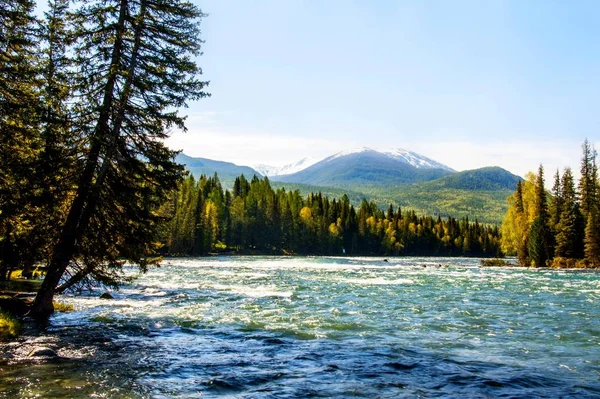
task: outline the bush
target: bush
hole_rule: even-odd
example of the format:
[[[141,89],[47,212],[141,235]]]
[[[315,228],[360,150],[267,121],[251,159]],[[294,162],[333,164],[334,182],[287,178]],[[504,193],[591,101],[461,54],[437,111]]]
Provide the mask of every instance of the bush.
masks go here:
[[[21,329],[20,322],[13,316],[5,312],[0,311],[0,340],[3,341],[8,340],[14,338],[18,336]]]
[[[57,301],[53,302],[54,310],[57,312],[70,312],[74,310],[74,306],[70,304],[66,304],[59,302],[55,302]]]
[[[549,266],[553,268],[586,268],[587,266],[586,262],[580,259],[568,258],[556,257],[550,262]]]
[[[486,267],[493,266],[514,266],[513,264],[503,259],[498,258],[494,258],[492,259],[481,259],[481,265]]]

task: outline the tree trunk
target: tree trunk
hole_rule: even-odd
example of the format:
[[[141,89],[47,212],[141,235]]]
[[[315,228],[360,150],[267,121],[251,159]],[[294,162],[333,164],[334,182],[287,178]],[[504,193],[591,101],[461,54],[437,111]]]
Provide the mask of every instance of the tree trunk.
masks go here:
[[[103,103],[92,139],[92,146],[86,160],[85,167],[79,181],[77,193],[73,201],[59,240],[54,248],[47,274],[38,292],[30,310],[29,315],[35,318],[45,318],[54,312],[53,299],[56,289],[65,270],[75,254],[77,243],[86,227],[96,202],[90,195],[94,187],[94,176],[99,162],[103,139],[111,133],[109,122],[111,112],[115,98],[114,91],[118,75],[118,67],[122,59],[123,37],[125,30],[125,20],[127,13],[128,0],[121,0],[116,36],[111,61],[111,73],[108,78],[105,88]],[[103,161],[108,162],[108,158]],[[89,203],[91,198],[93,203]]]

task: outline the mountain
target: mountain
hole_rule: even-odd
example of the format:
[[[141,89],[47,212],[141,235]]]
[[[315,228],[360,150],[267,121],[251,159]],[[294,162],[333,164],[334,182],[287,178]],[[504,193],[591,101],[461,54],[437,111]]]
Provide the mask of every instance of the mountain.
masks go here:
[[[364,147],[357,149],[345,151],[335,154],[300,171],[292,174],[276,176],[272,180],[290,183],[299,183],[320,186],[343,187],[348,188],[348,184],[353,187],[402,184],[430,181],[451,174],[451,169],[418,154],[412,153],[410,158],[404,156],[400,153],[385,153]],[[412,163],[406,159],[411,159]]]
[[[451,189],[485,191],[499,191],[504,190],[515,191],[517,182],[523,179],[511,173],[502,168],[496,166],[458,172],[430,182],[423,183],[424,187],[430,189],[443,189],[441,188]]]
[[[194,158],[181,154],[175,159],[184,165],[197,177],[202,174],[212,175],[216,172],[226,188],[230,188],[235,178],[242,174],[249,178],[261,174],[270,176],[273,187],[284,187],[288,190],[299,190],[304,195],[317,191],[339,199],[345,192],[356,207],[364,199],[375,202],[384,209],[391,203],[404,209],[413,209],[419,214],[450,216],[461,218],[467,216],[485,223],[500,223],[507,209],[506,199],[515,189],[517,183],[521,178],[499,167],[490,167],[454,173],[449,167],[415,153],[405,150],[375,151],[367,147],[338,153],[297,172],[286,175],[268,175],[284,168],[277,168],[272,170],[258,169],[202,158]],[[302,160],[288,166],[288,170],[294,170],[292,166],[299,168],[312,161]]]
[[[281,167],[278,167],[261,164],[255,165],[252,167],[264,176],[270,176],[268,177],[283,175],[292,174],[300,171],[316,163],[318,159],[311,157],[306,157],[296,162],[285,165]]]
[[[455,170],[449,167],[429,158],[415,152],[407,150],[400,148],[395,149],[379,151],[393,158],[407,163],[416,168],[431,169],[441,169],[446,170],[450,172],[455,172]]]
[[[260,173],[249,167],[245,166],[241,166],[228,162],[219,161],[196,157],[191,157],[181,153],[177,155],[175,160],[179,163],[185,165],[186,169],[190,171],[195,177],[199,177],[201,175],[211,176],[217,173],[222,183],[226,186],[230,186],[236,178],[243,174],[248,178],[250,178],[254,175],[260,175]]]

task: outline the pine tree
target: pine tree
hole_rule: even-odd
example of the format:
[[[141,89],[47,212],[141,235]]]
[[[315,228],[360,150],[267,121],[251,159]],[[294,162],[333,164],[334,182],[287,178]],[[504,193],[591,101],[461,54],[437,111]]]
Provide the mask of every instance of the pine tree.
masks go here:
[[[540,165],[536,176],[535,185],[535,218],[530,228],[528,235],[528,241],[527,246],[530,257],[535,267],[539,267],[546,266],[546,261],[552,258],[551,236],[548,225],[548,216],[546,194],[544,186],[544,175],[543,166]]]
[[[88,263],[119,270],[121,258],[129,259],[143,267],[147,264],[148,239],[157,234],[160,218],[155,212],[181,178],[182,170],[173,160],[175,154],[162,144],[172,126],[185,129],[184,120],[176,111],[188,101],[203,98],[205,83],[196,79],[200,71],[191,57],[199,54],[198,21],[202,14],[194,5],[182,0],[100,0],[84,3],[73,15],[75,26],[74,52],[78,69],[75,80],[75,118],[81,135],[87,142],[87,154],[77,174],[77,189],[53,252],[47,274],[31,309],[31,315],[42,316],[53,312],[52,298],[60,279],[71,262],[81,256],[93,260]],[[105,241],[103,234],[115,237],[116,241]]]
[[[562,204],[563,200],[562,195],[562,188],[560,175],[558,169],[557,170],[554,177],[554,184],[552,190],[552,194],[550,207],[550,224],[551,228],[555,231],[557,226],[560,221],[560,217],[562,210]]]
[[[600,205],[600,183],[598,179],[598,169],[596,161],[597,153],[586,138],[582,146],[583,150],[581,173],[582,174],[579,185],[581,197],[582,211],[584,215],[584,223],[585,227],[584,234],[584,253],[586,262],[595,267],[599,265],[600,251],[599,213]]]
[[[5,0],[0,3],[0,199],[0,280],[10,274],[10,269],[35,260],[38,253],[33,247],[29,245],[38,211],[33,202],[37,190],[34,175],[36,163],[41,146],[41,139],[39,133],[39,66],[37,62],[40,54],[36,44],[38,39],[36,33],[38,23],[33,15],[35,2],[30,0]]]
[[[582,146],[583,153],[581,163],[581,177],[579,183],[579,189],[582,214],[587,218],[592,208],[597,201],[598,191],[598,175],[597,166],[595,161],[596,157],[596,152],[588,140],[586,139]]]
[[[585,259],[587,264],[592,267],[600,267],[600,221],[599,212],[597,207],[592,207],[588,215],[586,228],[585,229]]]
[[[574,180],[570,168],[566,168],[563,174],[561,185],[562,189],[560,195],[561,199],[560,220],[556,227],[556,247],[555,252],[556,256],[566,258],[575,258],[578,254],[578,236],[577,232],[579,207],[577,201],[575,190]]]

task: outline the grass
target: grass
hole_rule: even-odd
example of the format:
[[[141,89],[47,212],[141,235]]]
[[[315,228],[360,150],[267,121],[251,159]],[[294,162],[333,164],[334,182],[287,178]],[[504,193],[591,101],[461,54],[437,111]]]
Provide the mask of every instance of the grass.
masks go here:
[[[14,317],[6,312],[0,311],[0,341],[5,341],[14,338],[18,336],[21,329],[20,322]]]
[[[70,312],[74,310],[74,306],[70,304],[66,304],[64,303],[54,301],[53,303],[54,309],[57,312]]]

